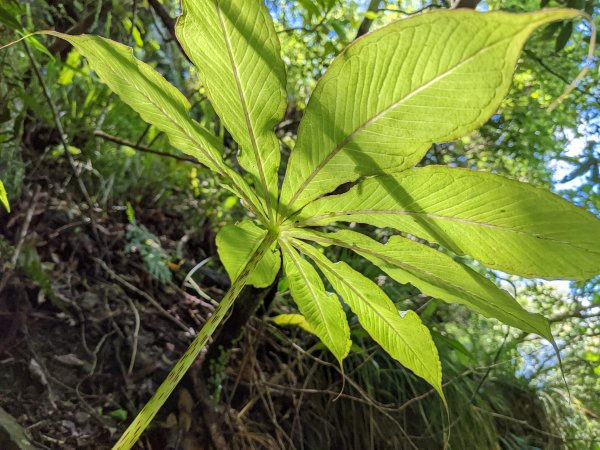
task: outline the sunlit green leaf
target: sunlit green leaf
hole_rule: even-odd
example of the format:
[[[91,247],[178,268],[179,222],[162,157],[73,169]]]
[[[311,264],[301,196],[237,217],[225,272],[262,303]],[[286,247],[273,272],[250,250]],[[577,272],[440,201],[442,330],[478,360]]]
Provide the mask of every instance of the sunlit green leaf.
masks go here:
[[[65,64],[61,71],[57,80],[59,84],[64,85],[68,85],[72,83],[74,77],[79,70],[80,60],[81,60],[80,55],[77,51],[73,49],[69,53],[65,62]]]
[[[391,227],[444,246],[459,254],[468,254],[489,267],[528,277],[584,279],[600,272],[600,220],[588,212],[545,190],[489,173],[435,166],[404,171],[398,175],[374,177],[359,184],[345,194],[323,198],[306,207],[298,219],[310,225],[322,225],[335,221],[363,222],[380,227]]]
[[[264,229],[260,228],[250,221],[245,221],[236,225],[228,225],[222,228],[217,235],[216,242],[220,259],[227,271],[231,280],[235,280],[238,276],[240,272],[246,265],[248,260],[254,253],[268,232]],[[273,245],[271,251],[267,252],[256,268],[250,275],[248,279],[248,284],[258,287],[268,287],[273,283],[279,271],[281,264],[281,258],[279,250]]]
[[[175,147],[195,157],[201,162],[214,170],[218,170],[222,151],[220,141],[188,116],[190,105],[186,98],[157,72],[149,66],[134,57],[130,48],[119,43],[97,36],[88,35],[74,36],[51,32],[51,34],[70,42],[80,54],[86,57],[91,67],[98,75],[123,101],[140,114],[143,119],[165,133]]]
[[[177,36],[184,49],[196,66],[213,106],[230,132],[242,149],[238,159],[241,165],[252,174],[263,195],[267,207],[274,206],[277,196],[278,172],[280,157],[280,146],[273,129],[282,118],[286,108],[285,79],[285,68],[280,56],[279,42],[269,13],[261,0],[223,0],[197,1],[183,0],[183,14],[177,22]]]
[[[348,248],[372,262],[399,283],[409,283],[416,287],[424,294],[452,303],[463,304],[474,311],[487,317],[495,318],[507,324],[525,331],[536,333],[554,343],[548,322],[543,316],[527,312],[517,301],[506,292],[500,289],[492,282],[471,269],[455,261],[450,257],[432,248],[401,236],[392,236],[386,244],[382,244],[362,234],[347,230],[329,234],[306,230],[291,232],[294,236],[315,241],[323,245],[336,245]]]
[[[360,176],[385,173],[407,169],[419,161],[432,143],[454,140],[481,126],[498,107],[509,88],[515,64],[525,41],[533,30],[546,23],[577,16],[577,11],[556,9],[536,13],[517,15],[501,12],[481,13],[468,10],[436,11],[395,22],[356,41],[337,57],[315,89],[299,129],[297,144],[291,156],[281,194],[282,206],[291,213],[315,198],[331,191],[344,182],[355,180]]]
[[[296,326],[312,334],[316,334],[304,316],[300,314],[280,314],[270,319],[270,320],[277,325],[282,326]]]
[[[311,258],[326,276],[334,289],[349,306],[357,316],[361,324],[371,337],[382,346],[384,350],[406,367],[431,384],[443,398],[441,365],[436,347],[427,328],[422,323],[418,315],[413,311],[406,311],[399,313],[394,304],[375,282],[370,280],[341,261],[334,264],[312,246],[294,241],[299,250]]]
[[[127,410],[121,409],[117,409],[110,411],[108,415],[113,418],[122,421],[126,421],[128,417],[128,413]]]
[[[0,202],[5,208],[9,213],[10,211],[10,206],[9,201],[6,190],[2,181],[0,179]]]
[[[304,259],[290,245],[285,245],[282,249],[284,257],[284,268],[289,284],[290,292],[300,311],[306,319],[318,337],[340,362],[347,356],[351,345],[350,332],[345,313],[341,304],[336,295],[326,292],[321,279],[314,267]]]
[[[114,41],[97,36],[87,35],[74,36],[53,32],[44,32],[65,40],[72,44],[80,54],[86,58],[92,68],[105,83],[127,104],[138,113],[147,122],[166,134],[173,146],[197,159],[208,167],[232,180],[240,196],[247,198],[247,206],[257,205],[258,201],[255,194],[247,187],[240,176],[223,163],[222,158],[223,147],[220,140],[189,117],[190,103],[180,92],[151,67],[135,58],[130,48]]]

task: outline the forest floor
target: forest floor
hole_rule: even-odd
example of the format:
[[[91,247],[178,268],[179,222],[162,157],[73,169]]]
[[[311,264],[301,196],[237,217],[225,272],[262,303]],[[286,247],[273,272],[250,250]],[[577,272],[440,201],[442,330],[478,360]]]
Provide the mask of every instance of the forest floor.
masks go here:
[[[88,221],[78,205],[60,201],[38,191],[27,200],[13,206],[13,214],[0,222],[0,230],[4,236],[4,257],[8,256],[6,242],[16,242],[10,256],[17,267],[3,274],[0,304],[0,406],[30,434],[34,445],[40,448],[108,448],[142,404],[148,399],[193,337],[193,330],[198,330],[213,310],[213,305],[179,287],[177,283],[160,284],[148,275],[139,256],[124,253],[126,222],[123,212],[101,217],[101,211],[96,211],[94,222]],[[168,423],[159,423],[148,436],[147,448],[204,448],[196,438],[202,431],[176,418],[191,413],[192,406],[175,398],[164,409],[160,416]],[[163,239],[165,245],[177,245],[169,237],[182,231],[174,228],[177,221],[155,211],[149,211],[143,218]],[[223,293],[216,287],[204,286],[207,294],[218,299]],[[0,449],[10,448],[8,442],[2,443],[0,434]],[[190,394],[180,391],[178,395],[183,398]]]

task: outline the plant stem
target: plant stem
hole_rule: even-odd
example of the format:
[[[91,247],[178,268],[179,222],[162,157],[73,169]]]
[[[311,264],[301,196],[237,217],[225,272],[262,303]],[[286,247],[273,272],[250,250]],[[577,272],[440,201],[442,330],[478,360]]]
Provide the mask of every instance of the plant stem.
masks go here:
[[[127,450],[131,449],[183,377],[218,326],[223,320],[246,283],[249,276],[276,239],[276,235],[269,232],[249,260],[226,294],[213,314],[199,332],[189,347],[176,364],[152,397],[140,412],[115,445],[112,450]]]

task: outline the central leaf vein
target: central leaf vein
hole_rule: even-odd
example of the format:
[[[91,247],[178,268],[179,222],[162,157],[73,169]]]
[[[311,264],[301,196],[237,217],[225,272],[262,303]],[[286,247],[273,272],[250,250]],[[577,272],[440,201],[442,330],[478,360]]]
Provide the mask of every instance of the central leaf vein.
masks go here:
[[[219,0],[215,0],[215,6],[219,20],[220,27],[223,33],[228,55],[230,61],[240,100],[246,125],[249,135],[253,151],[257,166],[267,208],[269,215],[272,211],[271,202],[266,177],[264,173],[263,162],[259,152],[258,145],[251,121],[246,98],[242,87],[238,69],[233,53],[230,38],[223,19],[221,9],[219,4]]]

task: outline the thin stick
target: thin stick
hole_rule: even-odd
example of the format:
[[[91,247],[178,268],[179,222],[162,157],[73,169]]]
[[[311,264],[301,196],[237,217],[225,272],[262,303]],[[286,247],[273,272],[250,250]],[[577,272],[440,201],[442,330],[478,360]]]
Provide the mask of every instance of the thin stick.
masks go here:
[[[148,294],[127,281],[115,272],[103,261],[97,258],[92,257],[109,275],[112,278],[119,282],[125,287],[143,297],[150,303],[166,318],[177,325],[184,331],[189,332],[190,328],[163,308],[158,301]]]
[[[132,339],[132,351],[128,368],[127,375],[131,377],[137,355],[140,325],[140,317],[139,313],[132,300],[128,297],[126,297],[128,303],[134,315],[135,320],[134,331]]]
[[[34,57],[26,41],[21,41],[24,47],[29,59],[33,70],[39,82],[49,107],[68,163],[77,181],[80,190],[89,208],[89,215],[94,236],[96,240],[101,247],[105,252],[106,248],[104,242],[101,240],[94,214],[94,205],[90,197],[86,187],[78,172],[74,161],[69,149],[69,145],[67,141],[67,137],[62,126],[57,109],[53,101],[47,86],[40,72]]]
[[[568,97],[575,88],[577,88],[580,82],[585,76],[593,65],[594,55],[596,44],[596,26],[593,18],[584,12],[579,12],[581,17],[588,21],[591,33],[587,57],[586,55],[585,65],[579,73],[571,83],[565,90],[547,109],[548,112],[552,112],[564,99]]]
[[[172,154],[149,148],[149,147],[134,143],[120,138],[106,133],[100,130],[96,130],[93,134],[95,136],[114,143],[129,147],[135,150],[145,153],[153,154],[158,156],[171,158],[180,161],[184,162],[188,162],[203,167],[207,167],[192,157],[182,156]]]

